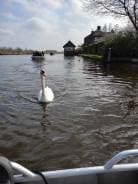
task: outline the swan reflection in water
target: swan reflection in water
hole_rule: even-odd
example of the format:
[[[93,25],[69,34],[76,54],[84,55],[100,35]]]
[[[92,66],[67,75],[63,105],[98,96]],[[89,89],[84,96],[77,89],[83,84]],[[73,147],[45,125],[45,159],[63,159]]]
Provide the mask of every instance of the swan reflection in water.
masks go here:
[[[129,115],[134,115],[135,113],[135,109],[137,105],[134,99],[130,99],[127,103],[127,111],[124,117],[125,118]]]
[[[47,109],[47,104],[46,103],[42,103],[41,105],[43,113],[42,117],[40,121],[40,123],[42,126],[44,131],[46,131],[47,128],[50,124],[51,126],[51,122],[48,120],[47,116],[48,118]]]

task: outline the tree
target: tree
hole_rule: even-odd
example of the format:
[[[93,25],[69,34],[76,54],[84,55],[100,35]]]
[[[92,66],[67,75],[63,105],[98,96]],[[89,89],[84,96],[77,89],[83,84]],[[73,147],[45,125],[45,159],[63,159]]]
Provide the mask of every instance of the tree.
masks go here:
[[[138,36],[138,0],[81,0],[84,2],[84,6],[90,10],[95,10],[98,14],[99,12],[101,13],[107,14],[109,13],[113,15],[121,16],[125,16],[129,19],[133,26]]]

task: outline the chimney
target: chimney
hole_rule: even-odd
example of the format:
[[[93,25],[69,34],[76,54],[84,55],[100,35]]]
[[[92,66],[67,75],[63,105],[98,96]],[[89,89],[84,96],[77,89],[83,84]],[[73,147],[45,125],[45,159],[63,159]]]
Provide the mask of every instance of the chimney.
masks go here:
[[[101,26],[97,26],[97,31],[101,31]]]

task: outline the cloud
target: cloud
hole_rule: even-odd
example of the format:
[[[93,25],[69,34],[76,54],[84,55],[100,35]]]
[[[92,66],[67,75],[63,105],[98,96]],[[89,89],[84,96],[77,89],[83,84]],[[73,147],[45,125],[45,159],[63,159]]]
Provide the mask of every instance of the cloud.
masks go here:
[[[33,17],[29,19],[24,23],[23,28],[24,26],[27,30],[28,28],[28,31],[34,31],[32,32],[41,31],[49,31],[51,29],[49,23],[48,23],[42,19],[41,19],[37,17]]]
[[[48,9],[47,10],[50,8],[51,9],[58,9],[62,7],[64,2],[64,0],[13,0],[9,3],[13,3],[11,4],[15,3],[19,4],[25,8],[25,9],[30,11],[32,12],[36,12],[40,11],[44,9]]]
[[[47,0],[47,5],[52,8],[54,9],[58,9],[62,7],[64,2],[64,0]]]
[[[14,16],[12,12],[8,11],[6,12],[4,12],[0,14],[3,18],[8,19],[11,21],[19,20],[19,17]]]
[[[13,31],[6,28],[0,28],[0,34],[5,36],[8,35],[14,35],[14,32]]]
[[[75,28],[70,28],[66,34],[65,34],[64,38],[64,42],[68,42],[66,41],[70,40],[77,46],[82,44],[83,42],[84,37],[88,34],[88,31],[83,28],[84,29],[79,29],[76,27],[77,28],[73,27]]]
[[[17,47],[17,46],[25,48],[40,49],[57,49],[61,50],[64,43],[68,41],[68,40],[72,40],[76,45],[83,43],[83,38],[91,32],[91,29],[96,29],[97,25],[101,25],[102,26],[106,23],[114,22],[112,24],[117,24],[116,20],[112,18],[112,19],[94,16],[86,13],[82,7],[82,0],[2,0],[4,3],[3,11],[0,13],[4,15],[0,17],[0,23],[1,23],[0,27],[1,43],[5,44],[4,47],[9,45]],[[3,36],[7,34],[9,36]],[[12,36],[15,34],[17,36]]]
[[[84,11],[83,6],[82,0],[70,0],[69,2],[74,14],[79,15],[77,16],[81,15],[79,16],[85,16],[85,19],[87,17],[88,19],[88,14]]]

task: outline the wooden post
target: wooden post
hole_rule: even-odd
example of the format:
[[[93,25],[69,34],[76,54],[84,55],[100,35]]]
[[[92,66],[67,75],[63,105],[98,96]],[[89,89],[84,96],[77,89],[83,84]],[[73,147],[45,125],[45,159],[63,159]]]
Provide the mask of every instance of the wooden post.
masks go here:
[[[112,49],[110,47],[108,50],[108,54],[107,61],[110,62],[111,62],[111,55]]]

